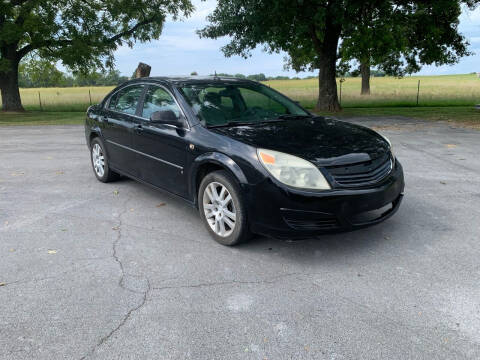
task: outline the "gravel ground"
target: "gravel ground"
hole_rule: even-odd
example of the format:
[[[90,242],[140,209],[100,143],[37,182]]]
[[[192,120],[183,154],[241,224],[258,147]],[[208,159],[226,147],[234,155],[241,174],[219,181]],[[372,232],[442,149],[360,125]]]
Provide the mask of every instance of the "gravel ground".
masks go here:
[[[390,138],[406,172],[406,196],[398,213],[386,222],[372,228],[300,241],[284,241],[261,238],[235,248],[222,247],[210,239],[195,210],[179,200],[130,180],[107,184],[99,183],[92,174],[82,127],[0,127],[0,359],[340,359],[479,359],[480,353],[480,132],[439,123],[420,122],[401,118],[371,119],[350,119],[374,128]]]

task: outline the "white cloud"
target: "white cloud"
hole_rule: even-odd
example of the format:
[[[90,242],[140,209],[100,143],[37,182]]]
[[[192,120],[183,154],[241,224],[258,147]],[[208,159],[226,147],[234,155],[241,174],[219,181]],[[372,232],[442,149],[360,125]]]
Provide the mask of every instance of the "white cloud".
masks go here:
[[[461,26],[465,26],[480,25],[480,7],[479,7],[472,11],[467,7],[465,6],[460,17],[460,20]]]
[[[473,11],[468,15],[470,19],[471,20],[475,22],[480,22],[480,7]]]
[[[133,54],[134,50],[127,45],[121,45],[123,46],[119,46],[115,52],[115,55],[118,56],[125,56],[131,54]]]
[[[199,0],[192,1],[195,8],[194,12],[187,18],[183,17],[179,20],[184,23],[206,24],[206,17],[211,13],[212,13],[216,6],[216,1],[212,0],[203,1]],[[167,16],[167,22],[172,22],[173,20],[171,16]]]
[[[156,42],[158,47],[156,48],[165,49],[165,48],[169,49],[185,51],[196,51],[217,50],[220,48],[218,41],[213,40],[209,39],[201,39],[193,32],[190,34],[185,36],[181,35],[164,35]]]
[[[207,1],[203,1],[195,0],[197,1],[193,1],[194,7],[195,5],[195,10],[193,14],[187,19],[187,23],[188,21],[195,22],[205,22],[206,17],[211,13],[212,13],[216,6],[216,1],[209,0]]]

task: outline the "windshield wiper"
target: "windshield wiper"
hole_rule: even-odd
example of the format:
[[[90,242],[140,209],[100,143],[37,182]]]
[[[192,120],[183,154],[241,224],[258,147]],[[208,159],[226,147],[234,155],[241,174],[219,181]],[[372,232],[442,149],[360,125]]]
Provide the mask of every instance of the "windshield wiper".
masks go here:
[[[223,124],[213,125],[207,126],[207,128],[219,128],[224,127],[245,126],[255,126],[265,124],[280,122],[289,119],[305,118],[309,118],[313,116],[307,115],[303,115],[283,114],[285,115],[281,115],[276,118],[272,119],[250,122],[230,121]]]
[[[226,127],[241,126],[254,125],[257,123],[253,122],[242,122],[234,121],[230,121],[223,124],[207,126],[207,128],[217,128]]]
[[[285,114],[278,116],[278,119],[283,119],[285,120],[290,119],[294,119],[311,118],[312,116],[313,115],[308,115],[294,114]]]

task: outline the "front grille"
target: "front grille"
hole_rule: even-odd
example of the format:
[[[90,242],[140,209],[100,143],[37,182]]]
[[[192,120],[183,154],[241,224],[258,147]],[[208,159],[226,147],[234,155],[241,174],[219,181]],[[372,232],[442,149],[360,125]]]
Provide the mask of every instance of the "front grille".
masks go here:
[[[343,187],[347,187],[352,188],[369,186],[378,183],[390,174],[394,165],[394,159],[389,155],[386,159],[384,158],[364,163],[351,166],[336,167],[328,169],[333,178],[337,184]]]

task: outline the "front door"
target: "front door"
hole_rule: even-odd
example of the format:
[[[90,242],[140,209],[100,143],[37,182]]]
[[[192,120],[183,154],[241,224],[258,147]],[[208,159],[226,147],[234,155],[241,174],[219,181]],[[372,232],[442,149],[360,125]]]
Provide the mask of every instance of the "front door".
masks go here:
[[[102,132],[106,145],[108,157],[112,167],[128,174],[134,175],[134,164],[136,159],[136,155],[132,148],[132,144],[133,140],[132,135],[135,124],[134,120],[138,110],[141,96],[144,90],[144,85],[135,85],[125,87],[112,95],[104,112],[102,120],[104,124]]]
[[[137,153],[136,172],[138,177],[151,184],[165,189],[183,197],[187,197],[187,188],[185,167],[187,152],[187,144],[185,136],[188,129],[168,125],[151,123],[149,119],[153,112],[171,110],[179,117],[183,117],[183,113],[172,95],[166,88],[151,84],[146,90],[143,106],[140,112],[141,120],[137,118],[137,126],[133,133],[133,146]]]

